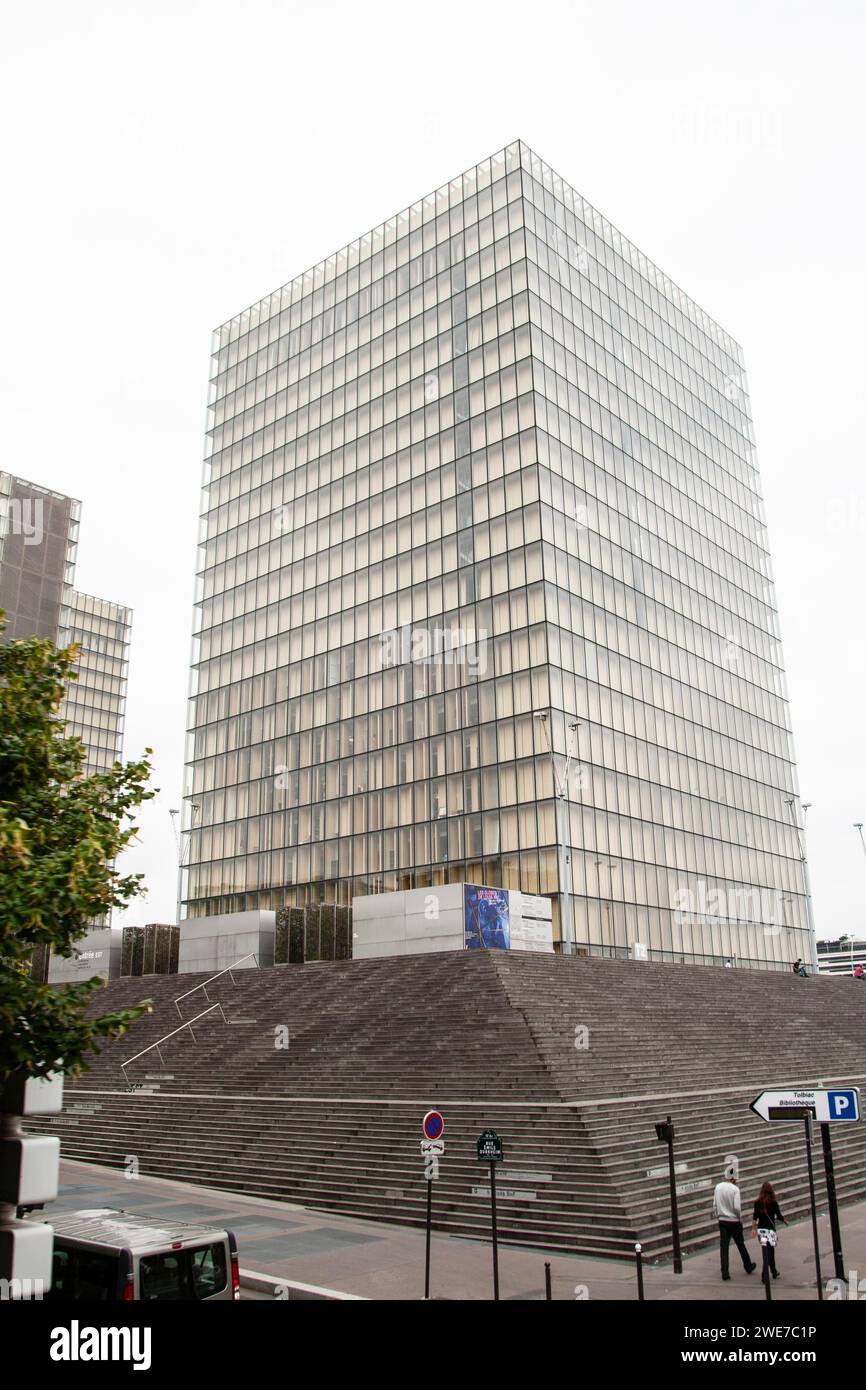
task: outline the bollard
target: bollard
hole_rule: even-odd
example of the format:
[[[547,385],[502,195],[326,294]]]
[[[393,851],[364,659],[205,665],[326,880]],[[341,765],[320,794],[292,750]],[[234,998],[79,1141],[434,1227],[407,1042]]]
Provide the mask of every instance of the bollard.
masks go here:
[[[643,1302],[645,1298],[644,1293],[643,1271],[642,1264],[642,1247],[640,1243],[634,1243],[638,1293],[638,1300]]]
[[[545,1262],[545,1291],[546,1301],[552,1301],[551,1270],[550,1262]]]

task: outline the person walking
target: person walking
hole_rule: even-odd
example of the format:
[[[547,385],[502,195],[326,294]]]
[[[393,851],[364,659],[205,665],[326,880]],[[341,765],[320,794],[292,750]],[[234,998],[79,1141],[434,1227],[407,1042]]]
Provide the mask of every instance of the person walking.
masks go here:
[[[726,1281],[730,1280],[729,1263],[729,1248],[732,1239],[741,1256],[745,1272],[750,1275],[756,1268],[756,1263],[751,1260],[744,1238],[741,1211],[741,1197],[736,1178],[729,1172],[715,1188],[713,1202],[713,1211],[718,1221],[720,1236],[720,1259],[722,1280]]]
[[[776,1266],[775,1256],[777,1241],[776,1223],[788,1224],[781,1212],[773,1186],[770,1182],[763,1182],[754,1205],[751,1234],[753,1238],[757,1235],[762,1251],[762,1282],[767,1283],[771,1272],[773,1278],[779,1278],[779,1272]]]

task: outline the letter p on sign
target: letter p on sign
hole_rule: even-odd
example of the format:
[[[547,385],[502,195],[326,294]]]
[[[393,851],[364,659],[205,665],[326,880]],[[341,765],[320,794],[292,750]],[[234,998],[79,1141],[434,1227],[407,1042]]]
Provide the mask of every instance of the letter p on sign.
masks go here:
[[[848,1090],[849,1091],[829,1091],[828,1096],[830,1114],[831,1120],[846,1120],[853,1121],[859,1119],[856,1092]]]

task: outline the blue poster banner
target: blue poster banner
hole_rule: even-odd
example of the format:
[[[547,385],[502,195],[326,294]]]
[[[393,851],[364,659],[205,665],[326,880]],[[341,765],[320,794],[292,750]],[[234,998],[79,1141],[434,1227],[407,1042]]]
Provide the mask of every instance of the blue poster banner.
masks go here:
[[[467,949],[490,948],[510,949],[509,917],[509,895],[507,889],[487,888],[464,884],[464,929],[465,945]]]

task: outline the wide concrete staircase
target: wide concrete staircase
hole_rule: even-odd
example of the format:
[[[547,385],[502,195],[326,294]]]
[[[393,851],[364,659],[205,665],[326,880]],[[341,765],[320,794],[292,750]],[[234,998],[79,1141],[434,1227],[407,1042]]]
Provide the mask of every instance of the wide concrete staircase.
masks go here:
[[[444,1112],[446,1151],[434,1190],[435,1227],[483,1237],[489,1232],[488,1167],[477,1162],[474,1143],[483,1128],[496,1128],[504,1141],[505,1161],[497,1175],[500,1235],[510,1242],[616,1256],[630,1255],[635,1239],[657,1258],[671,1250],[666,1152],[653,1127],[669,1113],[675,1120],[681,1230],[687,1249],[712,1239],[711,1193],[729,1154],[738,1155],[745,1200],[766,1176],[776,1183],[786,1217],[806,1212],[806,1156],[801,1124],[765,1124],[749,1110],[749,1101],[764,1087],[866,1078],[866,987],[849,980],[486,951],[234,971],[208,983],[197,975],[116,980],[97,998],[100,1012],[150,997],[154,1008],[125,1038],[107,1045],[85,1077],[68,1087],[64,1115],[32,1125],[61,1132],[64,1155],[178,1178],[367,1218],[421,1225],[426,1202],[419,1124],[427,1108]],[[833,1138],[840,1200],[866,1197],[866,1125],[837,1126]]]

